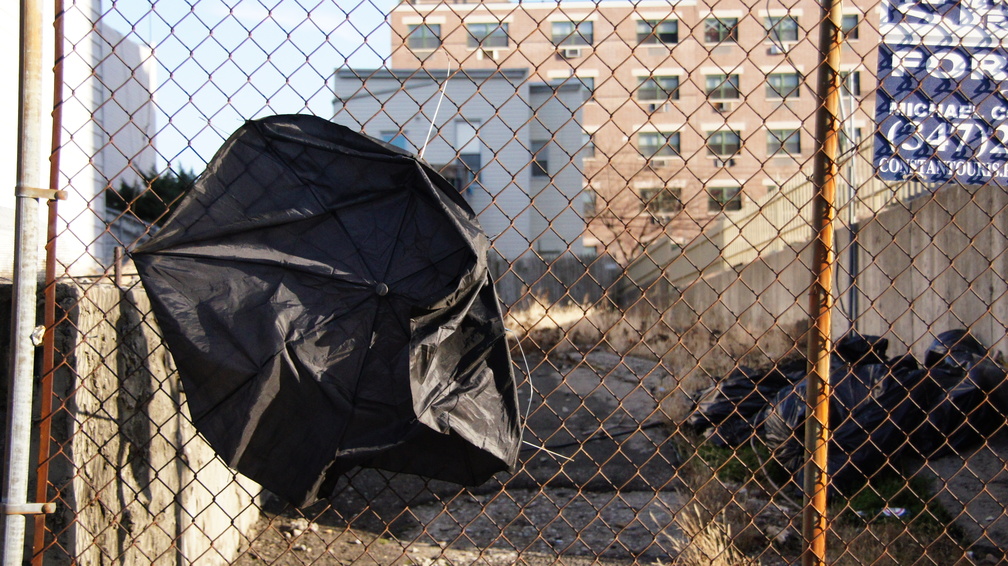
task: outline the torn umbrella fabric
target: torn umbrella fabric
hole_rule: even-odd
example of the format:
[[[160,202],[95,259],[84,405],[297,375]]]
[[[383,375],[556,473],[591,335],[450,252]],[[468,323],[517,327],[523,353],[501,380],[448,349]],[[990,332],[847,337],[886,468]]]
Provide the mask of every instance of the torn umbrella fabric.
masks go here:
[[[485,258],[489,244],[471,209],[447,181],[411,154],[322,119],[309,116],[277,116],[248,122],[229,138],[181,202],[162,230],[132,255],[179,372],[193,423],[214,449],[233,468],[294,503],[304,505],[330,494],[337,477],[356,466],[375,467],[475,486],[516,463],[519,439],[516,388],[500,310]]]

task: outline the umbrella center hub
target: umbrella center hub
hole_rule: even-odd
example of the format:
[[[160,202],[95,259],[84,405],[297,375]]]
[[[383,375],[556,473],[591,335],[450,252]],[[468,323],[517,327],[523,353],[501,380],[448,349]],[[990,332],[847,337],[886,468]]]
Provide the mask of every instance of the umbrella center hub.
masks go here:
[[[389,288],[385,283],[378,283],[375,288],[376,293],[380,296],[384,296],[388,294]]]

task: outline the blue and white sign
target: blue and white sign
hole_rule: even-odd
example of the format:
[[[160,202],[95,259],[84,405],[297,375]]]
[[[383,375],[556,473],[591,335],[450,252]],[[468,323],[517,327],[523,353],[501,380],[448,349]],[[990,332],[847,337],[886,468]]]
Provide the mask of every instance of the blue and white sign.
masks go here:
[[[963,1],[891,0],[883,5],[878,71],[880,84],[877,96],[874,162],[878,176],[886,180],[914,179],[931,183],[958,182],[969,185],[1008,181],[1008,15],[1008,2],[989,0]]]

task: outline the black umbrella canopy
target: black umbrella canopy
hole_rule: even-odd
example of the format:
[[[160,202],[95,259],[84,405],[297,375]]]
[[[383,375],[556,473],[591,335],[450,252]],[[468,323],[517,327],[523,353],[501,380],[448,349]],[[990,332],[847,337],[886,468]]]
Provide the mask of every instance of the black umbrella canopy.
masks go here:
[[[499,306],[485,260],[489,245],[471,209],[445,179],[411,154],[319,118],[301,115],[272,117],[247,122],[227,140],[161,231],[132,254],[182,380],[191,417],[197,429],[230,466],[300,506],[329,495],[338,476],[357,465],[407,472],[468,485],[480,484],[497,472],[515,466],[519,441],[516,388]]]

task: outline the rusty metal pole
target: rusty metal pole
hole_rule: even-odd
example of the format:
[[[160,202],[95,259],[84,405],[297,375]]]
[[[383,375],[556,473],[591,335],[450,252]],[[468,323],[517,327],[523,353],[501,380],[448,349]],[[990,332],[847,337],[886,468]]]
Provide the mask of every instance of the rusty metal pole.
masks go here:
[[[19,113],[18,130],[14,262],[12,301],[10,362],[9,366],[5,456],[6,470],[0,520],[3,524],[2,566],[19,566],[23,563],[26,515],[42,512],[40,505],[27,503],[36,325],[36,307],[39,265],[38,258],[38,221],[39,199],[42,195],[40,163],[42,152],[41,117],[42,85],[42,8],[40,0],[20,0],[20,32],[22,49],[19,64]]]
[[[49,501],[49,474],[53,394],[53,376],[55,369],[56,279],[56,245],[58,218],[58,199],[49,199],[48,207],[44,298],[45,296],[42,376],[39,386],[39,441],[35,501]],[[55,193],[60,190],[60,160],[63,96],[63,67],[64,53],[63,0],[56,0],[54,23],[53,109],[52,113],[49,188]],[[31,566],[42,566],[47,530],[44,514],[35,515]]]
[[[806,459],[804,483],[805,505],[803,520],[804,550],[802,560],[803,566],[826,565],[827,511],[827,449],[830,436],[829,421],[831,329],[834,230],[836,180],[838,176],[839,121],[838,117],[840,88],[839,71],[841,44],[841,0],[823,0],[821,13],[817,99],[820,103],[816,116],[815,147],[813,182],[816,192],[814,199],[813,226],[814,232],[812,266],[814,274],[810,292],[810,310],[812,322],[808,340],[809,370],[807,392],[807,415],[805,435]]]

